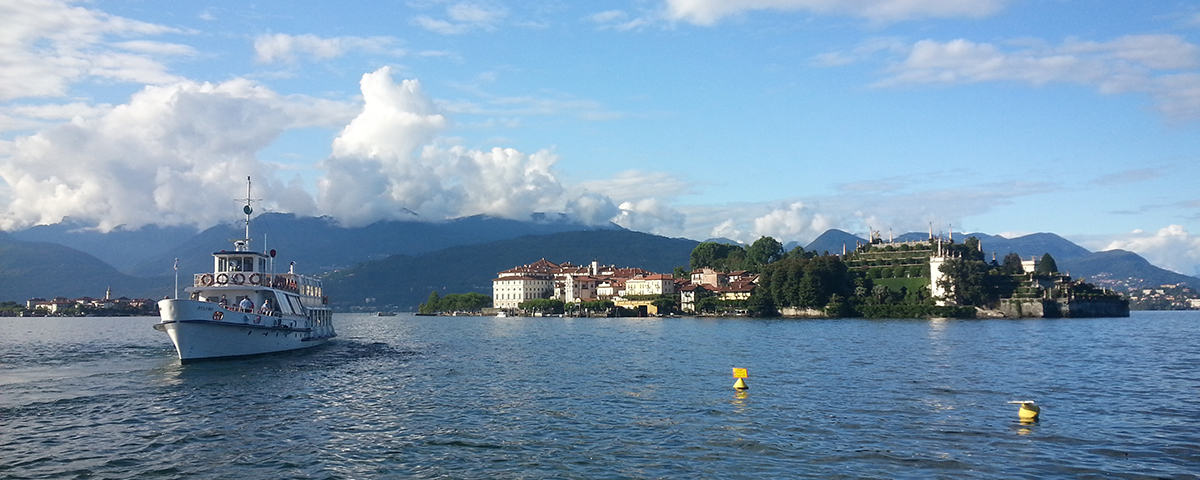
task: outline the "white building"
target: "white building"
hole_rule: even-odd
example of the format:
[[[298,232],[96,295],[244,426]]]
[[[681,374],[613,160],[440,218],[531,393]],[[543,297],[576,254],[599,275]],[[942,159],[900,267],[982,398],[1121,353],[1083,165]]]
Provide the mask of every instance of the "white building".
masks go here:
[[[1042,261],[1035,256],[1028,260],[1024,260],[1021,262],[1024,273],[1032,273],[1036,272]]]
[[[598,293],[598,287],[601,279],[590,275],[562,274],[555,277],[555,298],[559,298],[566,303],[571,303],[593,301],[597,299]]]
[[[505,276],[493,280],[493,306],[502,309],[516,309],[520,303],[530,300],[550,298],[552,296],[554,283],[551,276],[534,276],[524,275],[522,276]]]
[[[940,268],[949,258],[941,255],[939,251],[938,254],[931,256],[929,261],[930,267],[930,287],[931,295],[937,306],[944,306],[955,303],[952,299],[953,290],[942,287],[941,282],[945,275],[941,272]]]
[[[675,293],[674,285],[674,279],[671,275],[661,274],[655,274],[651,275],[642,275],[636,276],[625,282],[625,296],[646,295],[670,295]]]
[[[530,300],[551,298],[554,293],[554,275],[562,268],[558,265],[543,259],[535,263],[514,268],[499,273],[498,278],[493,280],[493,307],[503,309],[516,309],[520,303]]]

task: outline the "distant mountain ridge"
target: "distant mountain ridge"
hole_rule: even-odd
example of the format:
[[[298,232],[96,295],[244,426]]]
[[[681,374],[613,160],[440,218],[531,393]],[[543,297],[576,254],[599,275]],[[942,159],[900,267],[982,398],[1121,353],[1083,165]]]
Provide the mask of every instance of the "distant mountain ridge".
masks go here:
[[[154,225],[148,225],[136,230],[131,230],[119,227],[107,233],[102,233],[70,219],[53,225],[41,225],[10,233],[11,238],[22,241],[55,243],[88,253],[121,271],[145,260],[147,256],[162,254],[172,247],[180,244],[197,235],[200,231],[191,227],[162,227]]]
[[[50,298],[57,296],[72,298],[84,297],[103,298],[106,290],[111,287],[115,297],[144,298],[160,298],[173,290],[173,281],[171,276],[148,277],[136,277],[123,274],[111,266],[91,255],[62,245],[45,242],[28,242],[15,239],[9,235],[0,233],[0,300],[10,300],[22,303],[31,298]]]
[[[657,272],[672,272],[675,267],[687,267],[692,250],[700,243],[693,240],[672,238],[625,230],[593,230],[526,236],[483,244],[458,246],[416,256],[399,255],[376,261],[365,262],[327,275],[324,284],[333,306],[344,308],[355,305],[373,304],[411,309],[427,299],[432,290],[442,294],[476,292],[491,295],[492,281],[501,271],[545,259],[557,264],[569,262],[579,266],[595,260],[602,264],[620,267],[637,267]]]
[[[388,221],[358,228],[342,228],[329,219],[267,213],[253,219],[254,250],[279,250],[277,271],[284,271],[293,260],[299,272],[313,274],[353,270],[371,271],[375,262],[395,266],[400,274],[423,279],[425,283],[376,277],[382,283],[415,291],[435,286],[482,291],[496,272],[546,257],[553,261],[590,262],[593,256],[605,263],[640,267],[669,274],[675,266],[687,266],[692,248],[699,242],[628,231],[614,225],[590,227],[554,218],[524,221],[477,216],[436,223]],[[173,290],[174,258],[178,258],[181,285],[190,284],[192,274],[212,270],[211,252],[233,248],[228,240],[244,236],[241,224],[227,224],[192,233],[183,228],[150,228],[101,234],[67,223],[0,235],[0,300],[24,301],[31,297],[74,296],[100,296],[110,284],[116,295],[137,298],[160,298]],[[993,251],[999,259],[1011,251],[1025,258],[1051,253],[1062,270],[1102,285],[1109,281],[1123,281],[1131,287],[1184,283],[1200,287],[1200,279],[1158,268],[1134,253],[1122,251],[1091,252],[1053,233],[1038,233],[1012,239],[984,234],[954,234],[957,241],[976,235],[989,259]],[[839,230],[829,230],[805,246],[805,250],[838,254],[868,240]],[[927,241],[927,232],[898,235],[897,240]],[[113,259],[128,266],[122,271],[100,258]],[[341,291],[350,297],[368,298],[353,288]],[[475,258],[475,266],[464,266],[455,258]],[[339,290],[337,274],[330,274],[330,287]],[[391,296],[404,301],[416,299],[410,295]],[[428,295],[428,289],[419,295],[418,303]],[[642,247],[654,255],[637,252]],[[364,292],[375,287],[364,284]]]
[[[617,225],[589,226],[559,218],[537,215],[527,222],[479,215],[439,222],[381,221],[362,227],[341,227],[329,217],[304,217],[291,214],[265,213],[251,219],[252,249],[258,251],[277,250],[284,265],[295,260],[303,272],[327,271],[397,254],[419,254],[457,245],[482,243],[525,235],[596,229],[620,229]],[[149,226],[136,230],[117,229],[107,234],[81,228],[70,221],[55,225],[35,227],[12,234],[14,238],[62,244],[89,253],[133,276],[153,276],[171,274],[176,257],[182,272],[193,272],[211,269],[211,252],[233,248],[229,240],[245,237],[244,223],[238,222],[213,226],[198,233],[185,227],[163,227]]]

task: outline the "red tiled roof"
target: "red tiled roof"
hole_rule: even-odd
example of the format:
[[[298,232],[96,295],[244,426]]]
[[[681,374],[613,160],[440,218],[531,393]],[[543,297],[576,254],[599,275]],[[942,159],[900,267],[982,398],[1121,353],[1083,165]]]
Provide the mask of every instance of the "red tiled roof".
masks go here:
[[[546,278],[540,278],[521,275],[523,276],[515,276],[501,277],[493,279],[493,282],[500,281],[520,280],[535,281],[550,281]]]

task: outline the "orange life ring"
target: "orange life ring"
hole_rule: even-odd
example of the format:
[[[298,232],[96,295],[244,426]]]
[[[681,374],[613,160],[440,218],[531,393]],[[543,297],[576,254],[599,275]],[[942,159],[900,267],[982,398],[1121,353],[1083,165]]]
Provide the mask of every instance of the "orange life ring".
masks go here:
[[[235,273],[232,278],[232,282],[238,285],[242,285],[245,281],[245,277],[246,276],[241,273]]]
[[[207,273],[200,276],[200,282],[202,286],[211,286],[213,283],[213,275]]]
[[[215,279],[217,284],[223,285],[227,283],[228,281],[228,275],[224,273],[219,273],[221,274],[217,274]]]
[[[258,285],[261,283],[262,277],[259,273],[255,273],[251,275],[250,274],[249,280],[252,285]]]
[[[219,311],[215,311],[213,315],[213,320],[217,321],[221,321],[223,318],[223,312]]]

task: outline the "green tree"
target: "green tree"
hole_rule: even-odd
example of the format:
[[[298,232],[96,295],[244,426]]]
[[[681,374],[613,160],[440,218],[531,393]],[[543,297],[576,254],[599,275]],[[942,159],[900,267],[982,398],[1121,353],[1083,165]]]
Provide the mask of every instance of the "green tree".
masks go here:
[[[800,282],[796,293],[797,299],[796,306],[810,308],[821,306],[822,294],[823,289],[819,278],[814,275],[805,275]]]
[[[812,258],[816,256],[815,252],[806,251],[803,247],[797,246],[787,253],[787,257],[804,258],[802,259]]]
[[[776,262],[784,256],[785,252],[782,244],[770,236],[764,236],[754,242],[745,250],[745,255],[747,266],[756,269],[761,266]]]
[[[745,251],[741,246],[712,242],[702,242],[694,248],[690,258],[690,266],[692,270],[708,267],[718,270],[734,270],[744,268],[745,258]]]
[[[908,276],[912,278],[924,277],[928,277],[930,272],[928,263],[923,265],[913,265],[908,267]]]
[[[825,306],[825,311],[826,315],[836,318],[842,318],[850,316],[853,312],[850,303],[840,295],[834,294],[829,297],[829,301]]]
[[[778,315],[774,302],[769,293],[760,288],[756,288],[747,302],[747,310],[749,315],[759,317],[768,317]]]
[[[429,296],[427,302],[423,303],[419,305],[419,313],[426,314],[435,313],[439,311],[440,303],[440,296],[436,291],[432,291]]]
[[[1049,253],[1045,253],[1042,258],[1036,270],[1036,273],[1047,274],[1056,273],[1059,271],[1055,261]]]
[[[1004,258],[1001,267],[1001,273],[1008,275],[1013,275],[1023,273],[1022,259],[1017,253],[1009,253]]]
[[[708,267],[714,267],[718,261],[724,259],[727,255],[727,245],[711,242],[702,242],[695,247],[692,252],[690,258],[690,266],[692,270]]]
[[[970,260],[962,258],[955,258],[947,261],[941,266],[940,271],[944,276],[939,283],[941,287],[950,293],[950,300],[961,306],[983,306],[993,301],[994,294],[989,288],[991,284],[988,278],[988,265],[981,260]]]
[[[680,266],[675,266],[673,273],[673,278],[683,279],[690,278],[690,271],[684,267]]]
[[[979,239],[973,236],[966,239],[963,244],[963,249],[966,254],[962,257],[969,259],[983,261],[984,259],[984,255],[981,249]]]

